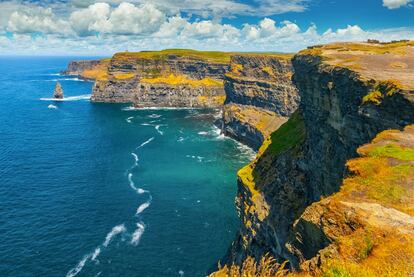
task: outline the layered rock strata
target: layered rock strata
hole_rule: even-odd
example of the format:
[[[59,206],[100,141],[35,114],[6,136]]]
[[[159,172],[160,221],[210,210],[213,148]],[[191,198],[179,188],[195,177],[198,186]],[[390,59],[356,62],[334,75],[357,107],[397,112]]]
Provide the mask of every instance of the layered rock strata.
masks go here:
[[[93,91],[92,102],[132,103],[138,107],[179,107],[216,108],[223,104],[225,96],[223,85],[224,74],[229,68],[229,59],[228,54],[220,52],[202,52],[186,50],[167,50],[158,52],[121,53],[115,54],[109,62],[105,78],[97,78]]]
[[[291,55],[260,55],[247,54],[243,55],[236,55],[231,57],[231,71],[226,74],[224,85],[226,93],[226,101],[223,110],[223,122],[222,127],[223,133],[236,139],[248,145],[257,150],[262,144],[265,139],[283,123],[298,108],[299,96],[297,90],[292,83],[291,78],[293,71],[292,65],[290,61]]]
[[[356,157],[358,147],[370,141],[383,130],[392,129],[400,130],[414,122],[414,103],[412,79],[407,76],[414,76],[414,42],[381,45],[361,44],[336,44],[317,47],[300,52],[293,60],[295,73],[293,80],[299,91],[301,99],[299,111],[267,139],[261,148],[255,161],[239,171],[238,191],[236,205],[243,224],[237,237],[227,255],[227,264],[241,264],[250,256],[260,261],[268,252],[279,261],[289,261],[290,268],[310,270],[316,274],[324,257],[320,252],[324,248],[338,246],[331,243],[350,232],[341,231],[335,236],[324,229],[327,225],[340,228],[341,222],[349,223],[348,230],[356,230],[368,217],[379,226],[385,223],[392,231],[393,225],[406,224],[404,230],[409,230],[412,214],[404,215],[400,211],[387,210],[390,206],[381,198],[371,198],[360,205],[351,199],[363,193],[358,187],[350,198],[344,198],[340,204],[331,206],[329,200],[307,209],[314,202],[339,191],[346,173],[346,161]],[[414,147],[411,132],[407,130],[399,136],[404,137],[406,146]],[[380,222],[381,214],[398,215],[396,221]],[[402,191],[409,192],[414,184],[410,176]],[[396,194],[396,202],[405,201],[406,193]],[[401,153],[401,149],[385,148],[384,153],[392,152]],[[384,191],[384,197],[393,196],[393,188]],[[401,167],[412,171],[412,161]],[[402,175],[396,175],[393,182],[401,182]],[[406,64],[404,68],[393,66],[398,62]],[[404,238],[412,244],[412,237]],[[352,224],[354,215],[359,219]],[[391,167],[395,161],[388,159]],[[355,212],[348,216],[347,210]],[[330,214],[329,209],[336,211]],[[368,251],[365,258],[370,256]]]

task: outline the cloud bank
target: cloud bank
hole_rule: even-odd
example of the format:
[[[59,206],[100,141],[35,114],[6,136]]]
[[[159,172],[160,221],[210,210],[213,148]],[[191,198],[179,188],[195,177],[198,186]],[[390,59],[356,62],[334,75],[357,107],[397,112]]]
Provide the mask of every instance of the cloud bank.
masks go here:
[[[368,31],[357,25],[349,25],[339,29],[318,30],[317,26],[312,24],[303,29],[291,20],[278,22],[266,16],[254,23],[248,23],[237,26],[222,23],[218,18],[224,16],[232,16],[236,9],[239,14],[248,13],[255,13],[266,7],[273,13],[282,13],[286,11],[301,11],[306,8],[307,1],[301,0],[280,1],[276,0],[259,1],[255,10],[249,10],[249,5],[227,0],[165,0],[157,1],[157,5],[145,0],[138,0],[127,2],[112,0],[103,2],[75,0],[64,6],[56,4],[43,5],[23,4],[11,1],[0,3],[0,52],[7,54],[33,53],[44,54],[99,54],[108,55],[114,52],[127,50],[132,51],[171,48],[189,48],[234,51],[272,51],[295,52],[310,45],[335,41],[361,41],[369,38],[384,40],[414,38],[414,29],[405,28]],[[396,2],[404,2],[404,0],[383,0],[391,7],[397,7]],[[191,14],[201,14],[195,17]],[[207,7],[206,2],[212,4]]]

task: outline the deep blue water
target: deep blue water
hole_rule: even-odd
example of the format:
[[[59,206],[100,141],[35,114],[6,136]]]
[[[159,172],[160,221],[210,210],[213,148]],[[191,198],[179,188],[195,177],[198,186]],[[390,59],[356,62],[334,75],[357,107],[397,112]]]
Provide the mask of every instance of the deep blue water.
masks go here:
[[[234,207],[234,198],[236,191],[236,171],[251,158],[252,153],[233,141],[217,134],[210,111],[190,110],[128,110],[128,105],[102,104],[90,103],[86,96],[91,92],[92,83],[57,75],[73,58],[12,58],[0,57],[0,276],[64,276],[68,275],[89,276],[205,276],[209,269],[224,255],[234,236],[239,224]],[[53,102],[40,99],[51,97],[56,80],[60,80],[66,97],[73,101]]]

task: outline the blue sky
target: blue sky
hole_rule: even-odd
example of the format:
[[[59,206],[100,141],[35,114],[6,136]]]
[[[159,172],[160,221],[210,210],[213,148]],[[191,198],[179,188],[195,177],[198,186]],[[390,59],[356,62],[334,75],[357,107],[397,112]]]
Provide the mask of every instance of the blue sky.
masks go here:
[[[0,54],[21,54],[58,55],[76,54],[89,55],[109,55],[115,52],[127,50],[132,51],[169,48],[174,47],[233,51],[273,51],[292,52],[297,51],[309,45],[337,41],[361,41],[371,38],[383,40],[414,39],[414,0],[177,0],[40,0],[7,0],[0,2]]]

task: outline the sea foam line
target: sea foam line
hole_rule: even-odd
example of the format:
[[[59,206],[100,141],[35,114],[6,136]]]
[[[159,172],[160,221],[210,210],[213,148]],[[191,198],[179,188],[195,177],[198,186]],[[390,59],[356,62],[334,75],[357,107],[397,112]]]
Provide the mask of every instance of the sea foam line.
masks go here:
[[[149,197],[148,201],[145,202],[138,207],[136,212],[136,216],[138,216],[140,214],[151,205],[152,199],[151,193],[150,195],[149,193]]]
[[[136,150],[143,147],[154,140],[156,138],[152,137],[150,138],[137,147],[136,146]]]
[[[145,230],[145,224],[143,222],[140,222],[136,223],[137,228],[132,235],[131,242],[132,245],[136,246],[138,245],[143,234]]]
[[[65,275],[68,277],[73,277],[80,273],[86,264],[88,260],[95,261],[100,254],[101,252],[101,246],[99,246],[95,248],[94,252],[88,254],[83,257],[75,267],[68,271],[69,272]],[[113,238],[119,234],[126,232],[126,228],[124,224],[120,224],[112,228],[112,229],[106,236],[105,240],[102,244],[102,247],[107,247],[113,239]]]
[[[83,95],[75,96],[66,97],[62,99],[50,98],[40,98],[41,101],[55,101],[59,102],[72,101],[89,100],[90,100],[91,96],[91,94],[87,94]]]

